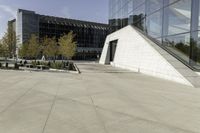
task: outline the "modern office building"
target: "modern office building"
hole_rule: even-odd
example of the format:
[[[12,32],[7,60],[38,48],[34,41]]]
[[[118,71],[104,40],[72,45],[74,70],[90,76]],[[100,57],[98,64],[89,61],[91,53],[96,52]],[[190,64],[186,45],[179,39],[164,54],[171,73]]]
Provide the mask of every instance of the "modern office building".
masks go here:
[[[115,66],[126,68],[147,74],[167,79],[194,86],[199,86],[200,77],[197,73],[200,69],[200,1],[198,0],[109,0],[109,24],[113,33],[107,37],[101,58],[99,63],[108,64],[110,63]]]
[[[8,29],[7,29],[9,34],[8,35],[11,40],[10,41],[11,44],[9,46],[9,50],[11,54],[11,55],[13,58],[16,54],[16,19],[12,19],[14,20],[8,21],[7,27],[8,25]]]
[[[9,38],[9,42],[10,44],[8,48],[9,50],[10,55],[8,56],[13,57],[17,56],[16,55],[16,19],[14,19],[9,21],[8,20],[7,27],[8,25],[7,31],[7,35]]]
[[[17,43],[18,45],[22,44],[30,38],[31,34],[35,34],[36,35],[41,39],[46,36],[51,37],[56,37],[57,41],[64,33],[67,33],[71,31],[76,35],[75,39],[77,42],[77,53],[75,57],[73,58],[78,59],[90,59],[97,58],[97,55],[100,55],[103,47],[104,41],[107,35],[109,30],[109,26],[106,24],[97,23],[84,21],[70,19],[51,16],[42,15],[38,14],[33,11],[23,10],[24,9],[19,9],[17,13]]]

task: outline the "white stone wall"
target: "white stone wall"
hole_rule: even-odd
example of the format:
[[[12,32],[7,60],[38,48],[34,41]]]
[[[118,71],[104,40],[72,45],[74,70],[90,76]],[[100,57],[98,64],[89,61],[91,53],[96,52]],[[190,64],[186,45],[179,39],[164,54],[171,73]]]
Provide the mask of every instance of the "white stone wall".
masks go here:
[[[193,85],[173,67],[156,49],[146,40],[136,31],[130,26],[128,26],[124,28],[107,36],[107,37],[100,60],[100,64],[105,64],[109,62],[109,49],[108,51],[109,42],[118,39],[118,42],[114,60],[111,64],[116,67],[124,68],[127,69],[138,72],[138,71],[145,74],[165,79],[192,86]]]

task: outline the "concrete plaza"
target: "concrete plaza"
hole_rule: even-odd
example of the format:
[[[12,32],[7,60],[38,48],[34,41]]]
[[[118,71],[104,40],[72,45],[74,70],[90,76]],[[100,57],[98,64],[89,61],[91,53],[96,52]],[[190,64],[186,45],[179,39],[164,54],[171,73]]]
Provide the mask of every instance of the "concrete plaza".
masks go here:
[[[155,78],[140,74],[93,63],[83,63],[76,64],[82,72],[81,74],[59,73],[35,72],[8,71],[0,70],[0,133],[200,133],[200,89],[186,86],[172,82]]]

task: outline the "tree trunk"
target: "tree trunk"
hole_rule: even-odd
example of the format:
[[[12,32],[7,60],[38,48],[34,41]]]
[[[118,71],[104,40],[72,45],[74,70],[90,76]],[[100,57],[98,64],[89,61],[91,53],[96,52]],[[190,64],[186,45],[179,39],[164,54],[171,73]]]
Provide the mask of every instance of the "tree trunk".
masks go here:
[[[5,56],[5,61],[7,64],[7,56]]]
[[[64,58],[62,55],[62,63],[64,59]]]
[[[35,57],[35,64],[37,61],[37,57]]]
[[[56,56],[57,55],[54,55],[54,59],[53,61],[55,64]]]

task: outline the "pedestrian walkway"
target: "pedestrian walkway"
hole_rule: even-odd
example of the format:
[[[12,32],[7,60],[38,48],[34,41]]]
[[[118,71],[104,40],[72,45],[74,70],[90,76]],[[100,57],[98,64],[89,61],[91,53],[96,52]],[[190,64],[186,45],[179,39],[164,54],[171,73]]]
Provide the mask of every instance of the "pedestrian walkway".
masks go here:
[[[81,74],[59,73],[28,72],[12,71],[4,71],[0,70],[0,132],[3,133],[200,133],[200,89],[190,87],[172,82],[151,77],[137,73],[129,72],[126,70],[118,69],[93,63],[83,63],[76,63],[82,72]]]

